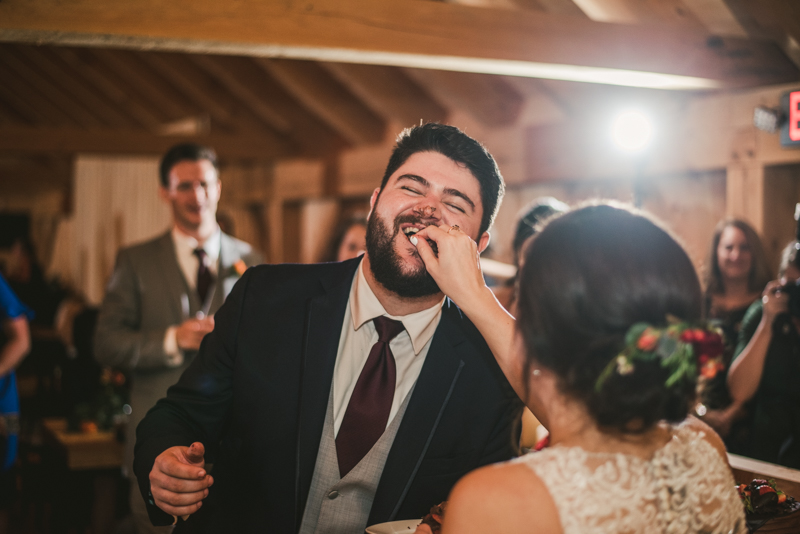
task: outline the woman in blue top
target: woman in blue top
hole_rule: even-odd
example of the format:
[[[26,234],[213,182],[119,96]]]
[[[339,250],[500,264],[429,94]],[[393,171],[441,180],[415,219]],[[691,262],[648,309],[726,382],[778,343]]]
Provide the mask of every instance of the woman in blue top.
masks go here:
[[[16,459],[19,424],[19,401],[14,370],[19,364],[30,349],[30,338],[28,320],[33,314],[13,293],[4,278],[0,276],[0,349],[0,532],[7,532],[8,508],[13,497],[14,481],[11,469]]]

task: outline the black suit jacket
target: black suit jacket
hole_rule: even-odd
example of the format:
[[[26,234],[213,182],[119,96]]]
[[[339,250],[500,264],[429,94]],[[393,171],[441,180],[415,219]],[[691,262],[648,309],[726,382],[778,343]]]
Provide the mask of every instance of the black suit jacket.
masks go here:
[[[217,314],[215,330],[205,337],[197,357],[178,382],[148,414],[137,429],[135,471],[154,524],[171,524],[172,519],[149,502],[149,473],[157,455],[171,446],[203,441],[215,481],[202,508],[178,529],[199,532],[297,532],[300,526],[320,442],[343,320],[358,259],[342,263],[307,265],[264,265],[248,269]],[[432,505],[446,499],[451,488],[462,475],[482,465],[509,459],[515,454],[521,405],[477,330],[449,299],[386,462],[369,517],[369,524],[422,517]]]

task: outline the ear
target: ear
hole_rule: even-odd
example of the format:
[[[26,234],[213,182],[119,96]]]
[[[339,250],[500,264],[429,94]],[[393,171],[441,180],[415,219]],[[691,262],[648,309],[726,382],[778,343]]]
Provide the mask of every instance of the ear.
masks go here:
[[[491,237],[490,233],[487,231],[482,234],[477,243],[478,245],[478,250],[479,254],[481,253],[488,247]]]
[[[370,201],[370,210],[368,214],[367,215],[367,220],[369,220],[375,207],[375,205],[380,194],[381,189],[379,188],[375,188],[371,196]]]

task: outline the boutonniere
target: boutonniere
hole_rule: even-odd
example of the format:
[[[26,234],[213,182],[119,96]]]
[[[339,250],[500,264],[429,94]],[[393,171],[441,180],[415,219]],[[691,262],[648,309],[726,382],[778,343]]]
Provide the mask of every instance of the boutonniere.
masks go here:
[[[247,268],[246,263],[241,259],[239,259],[229,267],[225,272],[225,278],[232,277],[240,278],[243,275]]]

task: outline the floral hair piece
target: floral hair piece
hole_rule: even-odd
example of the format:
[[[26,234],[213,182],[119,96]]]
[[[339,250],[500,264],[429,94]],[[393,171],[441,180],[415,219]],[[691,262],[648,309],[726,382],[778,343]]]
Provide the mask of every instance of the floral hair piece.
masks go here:
[[[680,321],[674,317],[667,316],[668,326],[662,328],[653,326],[644,322],[637,323],[630,327],[625,337],[625,348],[604,368],[595,385],[595,390],[599,392],[607,379],[614,373],[625,375],[633,373],[637,361],[651,361],[660,360],[661,366],[669,370],[670,374],[665,382],[665,387],[671,387],[687,377],[695,377],[699,373],[703,379],[710,379],[725,368],[722,359],[724,348],[722,335],[719,329],[708,325],[696,326]]]

